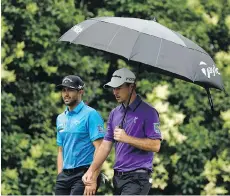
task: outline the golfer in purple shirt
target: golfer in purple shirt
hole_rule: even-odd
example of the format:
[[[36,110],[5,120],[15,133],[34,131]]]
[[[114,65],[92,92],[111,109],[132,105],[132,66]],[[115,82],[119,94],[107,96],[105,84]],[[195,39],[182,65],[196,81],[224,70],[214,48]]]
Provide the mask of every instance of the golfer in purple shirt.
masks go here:
[[[113,88],[113,94],[120,105],[111,111],[107,124],[107,133],[94,158],[93,162],[88,170],[82,178],[85,184],[89,184],[96,181],[94,173],[102,166],[104,161],[105,161],[111,150],[113,143],[115,143],[115,158],[113,182],[115,195],[147,195],[151,187],[151,172],[152,172],[154,152],[158,152],[160,148],[161,134],[159,127],[159,116],[157,111],[153,107],[142,100],[139,95],[136,94],[135,87],[136,89],[135,83],[136,77],[131,71],[125,68],[114,71],[111,81],[104,85]],[[124,123],[122,128],[118,128],[120,127],[126,106],[128,108]],[[129,105],[128,104],[129,97],[132,91],[134,87],[131,97]]]

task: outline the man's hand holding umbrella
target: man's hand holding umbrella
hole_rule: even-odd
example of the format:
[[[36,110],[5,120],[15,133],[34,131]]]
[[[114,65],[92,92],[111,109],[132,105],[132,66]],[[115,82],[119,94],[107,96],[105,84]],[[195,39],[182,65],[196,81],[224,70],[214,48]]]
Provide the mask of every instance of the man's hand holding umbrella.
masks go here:
[[[114,130],[114,140],[115,140],[119,142],[126,142],[128,138],[128,136],[125,131],[125,130],[118,127],[117,126]]]

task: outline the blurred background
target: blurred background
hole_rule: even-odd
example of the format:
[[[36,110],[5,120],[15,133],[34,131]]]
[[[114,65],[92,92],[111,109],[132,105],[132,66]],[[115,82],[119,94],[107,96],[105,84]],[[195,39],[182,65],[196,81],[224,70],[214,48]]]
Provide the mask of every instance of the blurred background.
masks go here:
[[[57,171],[56,166],[57,149],[56,142],[56,130],[55,123],[57,115],[65,109],[60,93],[54,87],[60,83],[64,76],[72,74],[80,75],[86,84],[85,94],[83,98],[86,103],[99,111],[106,122],[109,113],[117,104],[111,92],[102,88],[103,84],[108,81],[112,73],[118,68],[127,67],[136,72],[136,66],[118,56],[81,46],[66,43],[58,41],[59,37],[74,25],[88,18],[100,16],[111,16],[134,17],[144,19],[155,19],[161,24],[180,33],[193,41],[206,50],[213,58],[222,75],[226,91],[230,93],[230,0],[163,0],[159,1],[151,0],[61,0],[1,0],[1,35],[2,42],[1,55],[2,60],[1,71],[1,186],[1,195],[48,195],[53,194]],[[152,188],[149,194],[154,195],[172,194],[205,195],[230,194],[230,99],[224,93],[214,89],[211,92],[216,112],[212,115],[205,90],[199,86],[155,73],[149,73],[141,68],[137,85],[137,90],[142,97],[160,112],[161,130],[164,138],[160,152],[155,155]],[[103,170],[110,180],[113,174],[114,151],[103,165]],[[99,193],[103,195],[112,194],[112,189],[111,180],[100,187]]]

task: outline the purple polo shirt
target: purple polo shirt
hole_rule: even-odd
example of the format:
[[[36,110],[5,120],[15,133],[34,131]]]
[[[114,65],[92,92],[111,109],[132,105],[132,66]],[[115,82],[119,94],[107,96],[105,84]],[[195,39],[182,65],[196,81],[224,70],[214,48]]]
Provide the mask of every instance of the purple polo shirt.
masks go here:
[[[121,104],[111,111],[107,124],[107,133],[104,138],[104,140],[115,142],[115,160],[114,169],[120,172],[136,170],[137,169],[144,168],[152,171],[152,165],[154,154],[153,152],[149,152],[141,150],[126,143],[117,142],[113,139],[114,135],[114,131],[115,127],[120,125],[122,120],[123,115],[125,110],[124,106]],[[125,119],[124,125],[124,129],[128,135],[139,138],[144,138],[157,139],[161,140],[161,134],[159,128],[159,116],[157,111],[152,106],[141,100],[140,96],[138,94],[136,98],[132,104],[128,106],[128,110]]]

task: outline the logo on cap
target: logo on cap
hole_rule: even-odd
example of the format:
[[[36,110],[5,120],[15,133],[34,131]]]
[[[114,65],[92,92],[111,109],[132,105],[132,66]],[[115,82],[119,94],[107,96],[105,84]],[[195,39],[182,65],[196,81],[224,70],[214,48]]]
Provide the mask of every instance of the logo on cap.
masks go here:
[[[111,77],[115,77],[122,78],[122,77],[118,75],[114,75]]]
[[[79,84],[77,88],[80,89],[82,89],[84,87],[80,85]]]
[[[135,81],[135,79],[133,78],[126,78],[126,81]]]
[[[63,83],[72,82],[74,82],[69,78],[64,78],[63,81]]]

